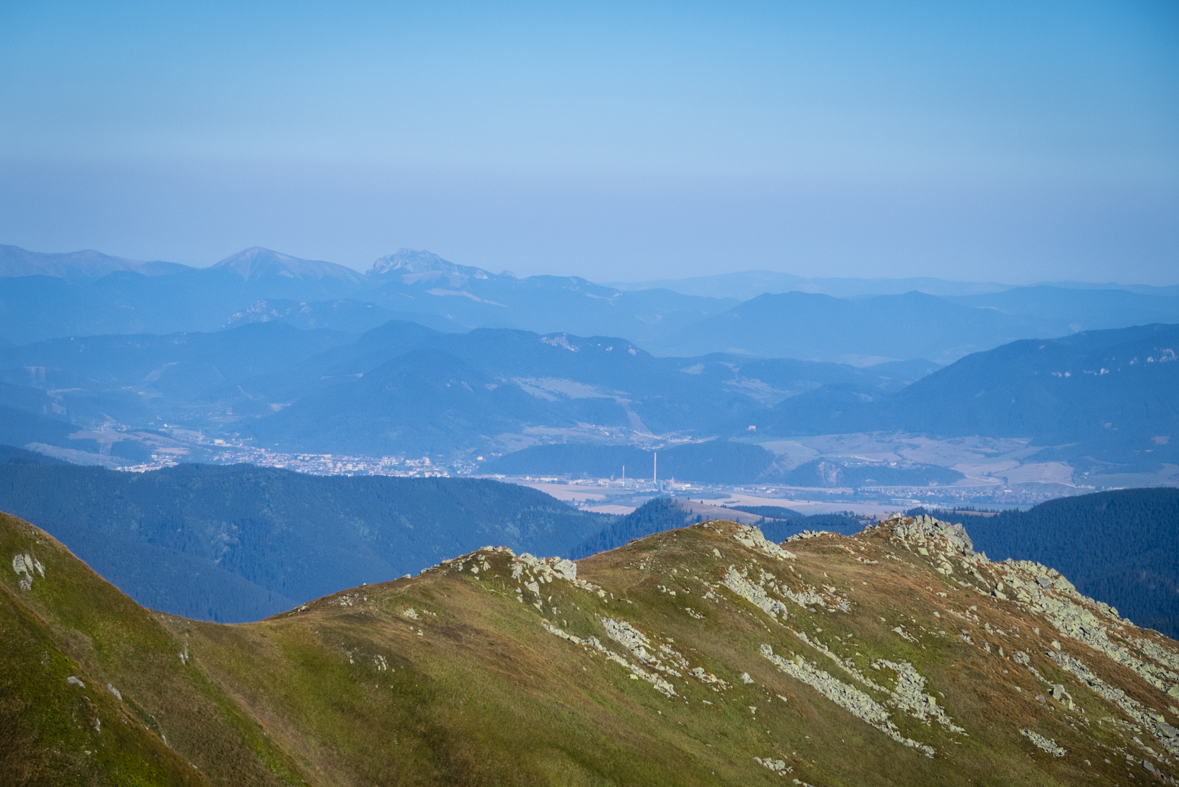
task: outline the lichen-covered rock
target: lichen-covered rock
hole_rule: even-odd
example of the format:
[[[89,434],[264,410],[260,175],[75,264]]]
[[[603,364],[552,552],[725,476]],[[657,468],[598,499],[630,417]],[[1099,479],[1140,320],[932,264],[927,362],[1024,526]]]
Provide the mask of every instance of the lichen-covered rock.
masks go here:
[[[927,722],[932,719],[950,731],[964,734],[964,729],[955,724],[949,717],[933,696],[925,692],[926,678],[919,673],[913,665],[906,661],[896,662],[880,659],[875,663],[894,672],[897,678],[896,688],[892,693],[894,703],[915,717]]]
[[[45,575],[44,566],[28,552],[14,554],[12,561],[12,567],[16,574],[20,577],[19,584],[20,589],[26,591],[31,589],[35,575],[39,574],[43,579]]]
[[[786,762],[780,759],[774,759],[770,758],[764,759],[757,757],[752,757],[753,761],[765,767],[774,772],[784,776],[792,772],[792,768],[789,767]]]
[[[947,547],[959,555],[974,556],[973,544],[963,525],[945,522],[923,515],[912,518],[895,515],[877,526],[890,526],[895,537],[901,540],[922,544]]]
[[[789,551],[782,548],[778,545],[765,539],[763,532],[758,527],[743,525],[737,525],[732,537],[746,547],[763,553],[770,557],[778,559],[795,559],[795,555]]]
[[[936,752],[932,747],[904,736],[890,717],[886,708],[864,692],[835,678],[799,656],[789,660],[773,653],[772,647],[767,644],[761,644],[761,655],[784,672],[812,687],[836,704],[903,745],[913,748],[932,758]]]
[[[1056,757],[1062,757],[1066,755],[1067,751],[1061,747],[1053,740],[1028,729],[1021,729],[1020,732],[1039,748],[1044,751]]]
[[[722,585],[761,609],[776,619],[785,619],[789,616],[785,604],[767,594],[763,586],[755,584],[738,572],[733,566],[729,566]]]

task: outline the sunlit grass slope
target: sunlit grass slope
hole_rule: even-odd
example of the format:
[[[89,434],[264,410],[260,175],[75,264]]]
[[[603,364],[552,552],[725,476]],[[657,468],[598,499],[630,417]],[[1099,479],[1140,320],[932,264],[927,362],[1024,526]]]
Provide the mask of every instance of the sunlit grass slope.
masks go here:
[[[0,521],[4,590],[0,717],[17,753],[3,753],[4,783],[151,783],[470,784],[949,784],[1142,784],[1179,774],[1179,644],[1118,619],[1115,611],[1079,596],[1060,575],[1030,563],[993,563],[973,552],[962,530],[926,519],[893,519],[853,537],[822,535],[772,545],[751,528],[716,521],[655,535],[573,564],[488,548],[442,564],[414,578],[341,592],[258,623],[225,626],[147,612],[120,594],[37,529],[7,516]]]

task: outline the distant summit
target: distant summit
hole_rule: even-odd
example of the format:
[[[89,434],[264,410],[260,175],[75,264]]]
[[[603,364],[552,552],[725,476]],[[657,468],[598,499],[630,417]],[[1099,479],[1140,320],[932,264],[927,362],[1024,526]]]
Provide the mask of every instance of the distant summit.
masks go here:
[[[401,248],[395,253],[376,260],[368,273],[369,277],[381,279],[400,275],[403,284],[409,284],[446,277],[453,286],[460,286],[469,279],[490,280],[494,275],[477,267],[460,265],[451,262],[430,251]]]
[[[361,284],[362,276],[352,269],[331,262],[301,259],[260,247],[254,246],[243,250],[220,261],[209,268],[209,270],[229,271],[238,275],[248,281],[274,276],[304,280],[337,279],[353,284]]]
[[[449,270],[459,267],[454,264],[427,250],[418,250],[407,248],[402,248],[393,254],[380,258],[373,263],[370,273],[376,275],[396,271],[407,273],[421,273],[433,270]]]

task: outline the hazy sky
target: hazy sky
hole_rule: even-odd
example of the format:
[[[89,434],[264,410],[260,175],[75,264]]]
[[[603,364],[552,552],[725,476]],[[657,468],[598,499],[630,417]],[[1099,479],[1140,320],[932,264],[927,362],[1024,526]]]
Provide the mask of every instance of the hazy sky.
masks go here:
[[[1068,279],[1179,283],[1179,2],[881,2],[455,4],[451,3],[28,3],[0,0],[0,241],[49,252],[94,247],[115,255],[206,265],[251,244],[358,267],[403,246],[431,249],[454,261],[518,273],[576,273],[597,280],[654,278],[764,268],[806,275],[931,276],[1015,282]]]

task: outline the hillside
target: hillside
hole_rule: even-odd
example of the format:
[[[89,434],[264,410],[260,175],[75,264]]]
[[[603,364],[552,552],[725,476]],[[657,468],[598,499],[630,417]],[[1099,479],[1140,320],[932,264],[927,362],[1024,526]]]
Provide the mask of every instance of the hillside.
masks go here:
[[[1,516],[0,551],[13,558],[0,583],[5,637],[0,638],[1,729],[0,771],[5,783],[300,784],[667,784],[962,785],[982,782],[1027,785],[1170,783],[1179,772],[1179,644],[1129,624],[1105,606],[1084,598],[1057,572],[1032,563],[992,563],[974,552],[962,529],[927,519],[894,518],[853,537],[822,535],[775,546],[750,527],[714,521],[647,538],[575,564],[486,548],[439,565],[414,578],[340,592],[259,623],[228,627],[146,612],[113,589],[46,534],[12,517]]]

